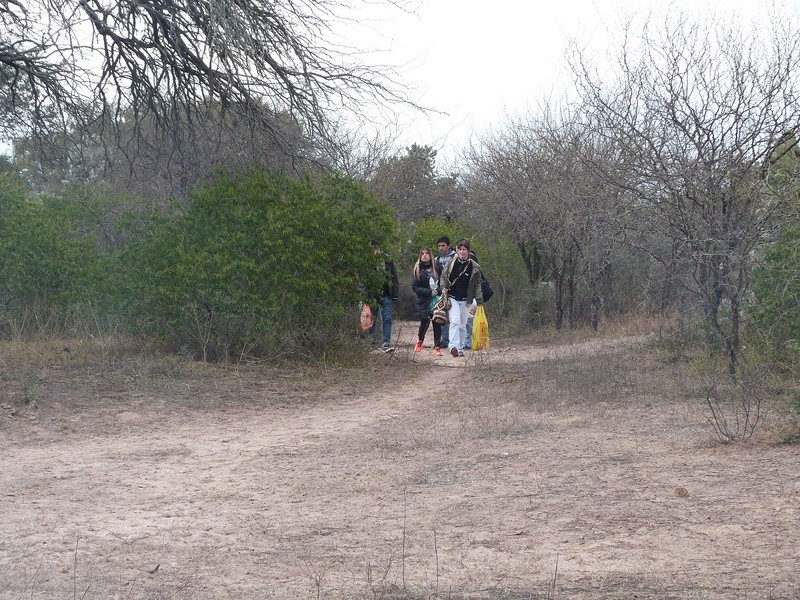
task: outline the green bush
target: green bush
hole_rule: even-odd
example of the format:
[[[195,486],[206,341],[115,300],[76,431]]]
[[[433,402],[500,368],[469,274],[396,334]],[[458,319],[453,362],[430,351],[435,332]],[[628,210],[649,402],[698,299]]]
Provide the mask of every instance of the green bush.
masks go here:
[[[69,213],[70,205],[64,199],[46,195],[35,195],[28,192],[23,183],[7,175],[0,175],[0,291],[3,311],[2,330],[5,335],[14,334],[40,333],[45,329],[58,330],[74,319],[76,307],[90,300],[97,271],[97,243],[93,234],[77,224]]]
[[[759,330],[768,340],[776,357],[782,361],[788,361],[792,368],[797,369],[797,358],[800,353],[800,226],[795,225],[785,228],[780,240],[765,251],[763,263],[754,273],[752,289],[754,299],[749,312]]]
[[[338,341],[344,319],[356,326],[357,302],[363,299],[363,286],[373,289],[382,286],[385,271],[378,269],[369,243],[374,237],[388,244],[394,227],[390,211],[368,195],[364,188],[349,178],[334,175],[292,180],[260,167],[236,174],[220,174],[213,183],[194,193],[183,212],[155,219],[141,231],[139,240],[126,246],[118,258],[116,297],[135,330],[206,360],[237,359],[248,356],[273,357],[283,352],[319,354]]]

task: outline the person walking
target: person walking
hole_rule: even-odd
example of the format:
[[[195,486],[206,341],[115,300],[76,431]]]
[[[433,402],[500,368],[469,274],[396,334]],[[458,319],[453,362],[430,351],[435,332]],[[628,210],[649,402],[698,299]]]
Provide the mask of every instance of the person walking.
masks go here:
[[[472,309],[469,313],[466,325],[466,330],[464,342],[464,350],[470,350],[472,345],[472,330],[474,323],[474,317],[477,307],[475,300],[472,301]],[[469,256],[471,259],[480,266],[476,253],[470,249]],[[483,278],[483,272],[481,272],[481,278]]]
[[[461,238],[456,245],[456,255],[441,274],[439,286],[443,293],[447,293],[452,305],[448,313],[449,321],[449,339],[448,346],[450,353],[453,357],[463,357],[464,346],[466,339],[466,327],[469,314],[474,314],[478,306],[483,304],[483,299],[481,287],[481,276],[479,264],[470,258],[470,241]]]
[[[450,262],[456,255],[456,251],[450,245],[450,240],[448,236],[444,235],[437,238],[437,250],[436,263],[439,274],[446,270]],[[441,341],[441,348],[447,347],[449,343],[449,328],[446,326],[442,328]]]
[[[373,325],[368,331],[370,336],[375,340],[377,324],[381,322],[383,343],[382,348],[385,353],[394,352],[391,343],[393,312],[393,302],[397,301],[399,293],[399,280],[394,262],[381,249],[378,240],[372,240],[373,253],[377,256],[381,256],[383,260],[383,265],[378,267],[386,271],[385,282],[380,294],[376,295],[375,299],[377,307]]]
[[[438,294],[439,277],[440,273],[430,248],[424,246],[419,250],[418,258],[413,268],[411,286],[417,297],[416,307],[420,322],[418,333],[418,341],[415,347],[415,352],[421,352],[424,346],[424,340],[427,332],[432,322],[431,318],[432,314],[430,304],[431,299]],[[442,324],[433,322],[434,346],[433,352],[437,356],[442,356],[441,348]]]

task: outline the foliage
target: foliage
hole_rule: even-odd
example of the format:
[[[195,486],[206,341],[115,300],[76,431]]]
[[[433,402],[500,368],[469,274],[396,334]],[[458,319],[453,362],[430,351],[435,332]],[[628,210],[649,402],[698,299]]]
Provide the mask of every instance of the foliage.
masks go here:
[[[582,128],[605,140],[618,156],[616,161],[591,164],[594,169],[618,189],[629,216],[620,235],[629,240],[654,234],[662,238],[665,254],[650,253],[681,288],[686,303],[694,304],[704,320],[709,349],[725,348],[731,373],[735,372],[740,348],[740,318],[758,247],[770,237],[789,196],[778,194],[766,203],[762,192],[766,165],[774,156],[774,149],[786,142],[786,132],[798,130],[800,109],[796,68],[800,55],[792,27],[773,21],[763,36],[760,31],[744,32],[731,23],[693,23],[677,11],[655,28],[651,22],[643,23],[647,36],[634,36],[631,22],[622,33],[624,41],[615,59],[615,75],[610,79],[600,71],[592,54],[575,45],[572,66],[578,80]]]
[[[60,192],[66,182],[101,183],[114,189],[154,199],[186,198],[188,191],[211,178],[216,170],[248,167],[255,163],[264,164],[279,172],[294,175],[312,162],[313,150],[311,143],[302,133],[298,124],[287,113],[273,114],[264,108],[262,118],[270,126],[255,127],[232,109],[210,101],[193,107],[192,124],[175,124],[166,132],[155,119],[138,117],[129,111],[120,117],[121,123],[112,131],[99,122],[74,127],[66,132],[55,132],[47,137],[47,144],[33,138],[19,137],[14,144],[14,163],[19,171],[25,172],[29,184],[36,190]]]
[[[752,298],[747,309],[751,320],[748,334],[760,347],[765,341],[771,358],[779,361],[788,370],[798,376],[800,349],[800,149],[794,134],[787,134],[781,143],[777,145],[767,165],[767,175],[763,191],[763,203],[767,208],[776,205],[783,207],[776,225],[780,232],[772,243],[766,244],[757,255],[761,260],[754,271],[752,287]]]
[[[465,212],[465,206],[454,176],[442,176],[438,174],[436,166],[436,152],[432,147],[415,144],[407,148],[405,155],[389,157],[381,162],[368,182],[370,188],[393,207],[399,219],[406,222],[412,222],[422,219],[436,219],[441,218],[449,222],[456,220]]]
[[[361,185],[337,174],[295,181],[260,167],[234,174],[220,174],[214,182],[191,194],[191,201],[183,212],[153,219],[145,234],[122,251],[118,265],[119,286],[115,291],[136,330],[207,360],[248,356],[272,356],[282,351],[313,353],[324,351],[363,295],[363,286],[374,289],[382,284],[383,271],[376,268],[376,259],[370,249],[370,239],[378,238],[384,246],[389,245],[394,225],[389,211],[374,200]]]
[[[90,299],[97,270],[97,240],[94,233],[80,226],[86,222],[85,216],[76,214],[84,207],[67,199],[44,195],[40,196],[30,195],[20,181],[8,175],[0,175],[0,292],[3,304],[3,327],[6,334],[12,329],[20,330],[19,320],[12,328],[13,316],[28,315],[33,306],[40,311],[37,318],[53,310],[59,311],[61,321],[78,306]]]
[[[765,250],[763,264],[755,271],[753,283],[753,300],[750,310],[751,315],[763,334],[768,338],[777,358],[796,370],[798,367],[797,358],[800,353],[800,225],[795,225],[784,229],[780,241]]]

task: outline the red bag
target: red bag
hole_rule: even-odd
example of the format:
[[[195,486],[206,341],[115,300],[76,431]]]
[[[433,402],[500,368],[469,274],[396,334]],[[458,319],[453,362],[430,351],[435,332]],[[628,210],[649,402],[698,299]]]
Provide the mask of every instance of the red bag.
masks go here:
[[[362,330],[367,331],[372,327],[374,323],[374,319],[372,310],[368,303],[364,303],[362,309],[360,319],[361,326]]]

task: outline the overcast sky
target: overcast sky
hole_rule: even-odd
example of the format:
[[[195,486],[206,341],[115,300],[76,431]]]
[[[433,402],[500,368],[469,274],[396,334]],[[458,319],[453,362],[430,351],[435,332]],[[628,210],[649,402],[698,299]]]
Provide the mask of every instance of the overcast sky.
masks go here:
[[[403,81],[411,86],[410,96],[422,104],[446,113],[406,117],[401,125],[403,146],[416,142],[435,146],[446,160],[475,133],[479,134],[511,115],[518,114],[550,95],[560,96],[570,79],[564,67],[564,51],[568,38],[573,36],[597,46],[607,44],[607,31],[617,31],[621,16],[652,11],[656,15],[663,15],[665,10],[680,10],[706,19],[713,14],[727,16],[736,13],[745,25],[758,17],[768,2],[763,0],[557,0],[546,2],[535,0],[420,0],[414,11],[405,15],[393,10],[390,17],[369,22],[375,36],[370,42],[385,51],[379,59],[400,66]],[[800,16],[800,0],[777,0],[776,6],[789,13]]]

